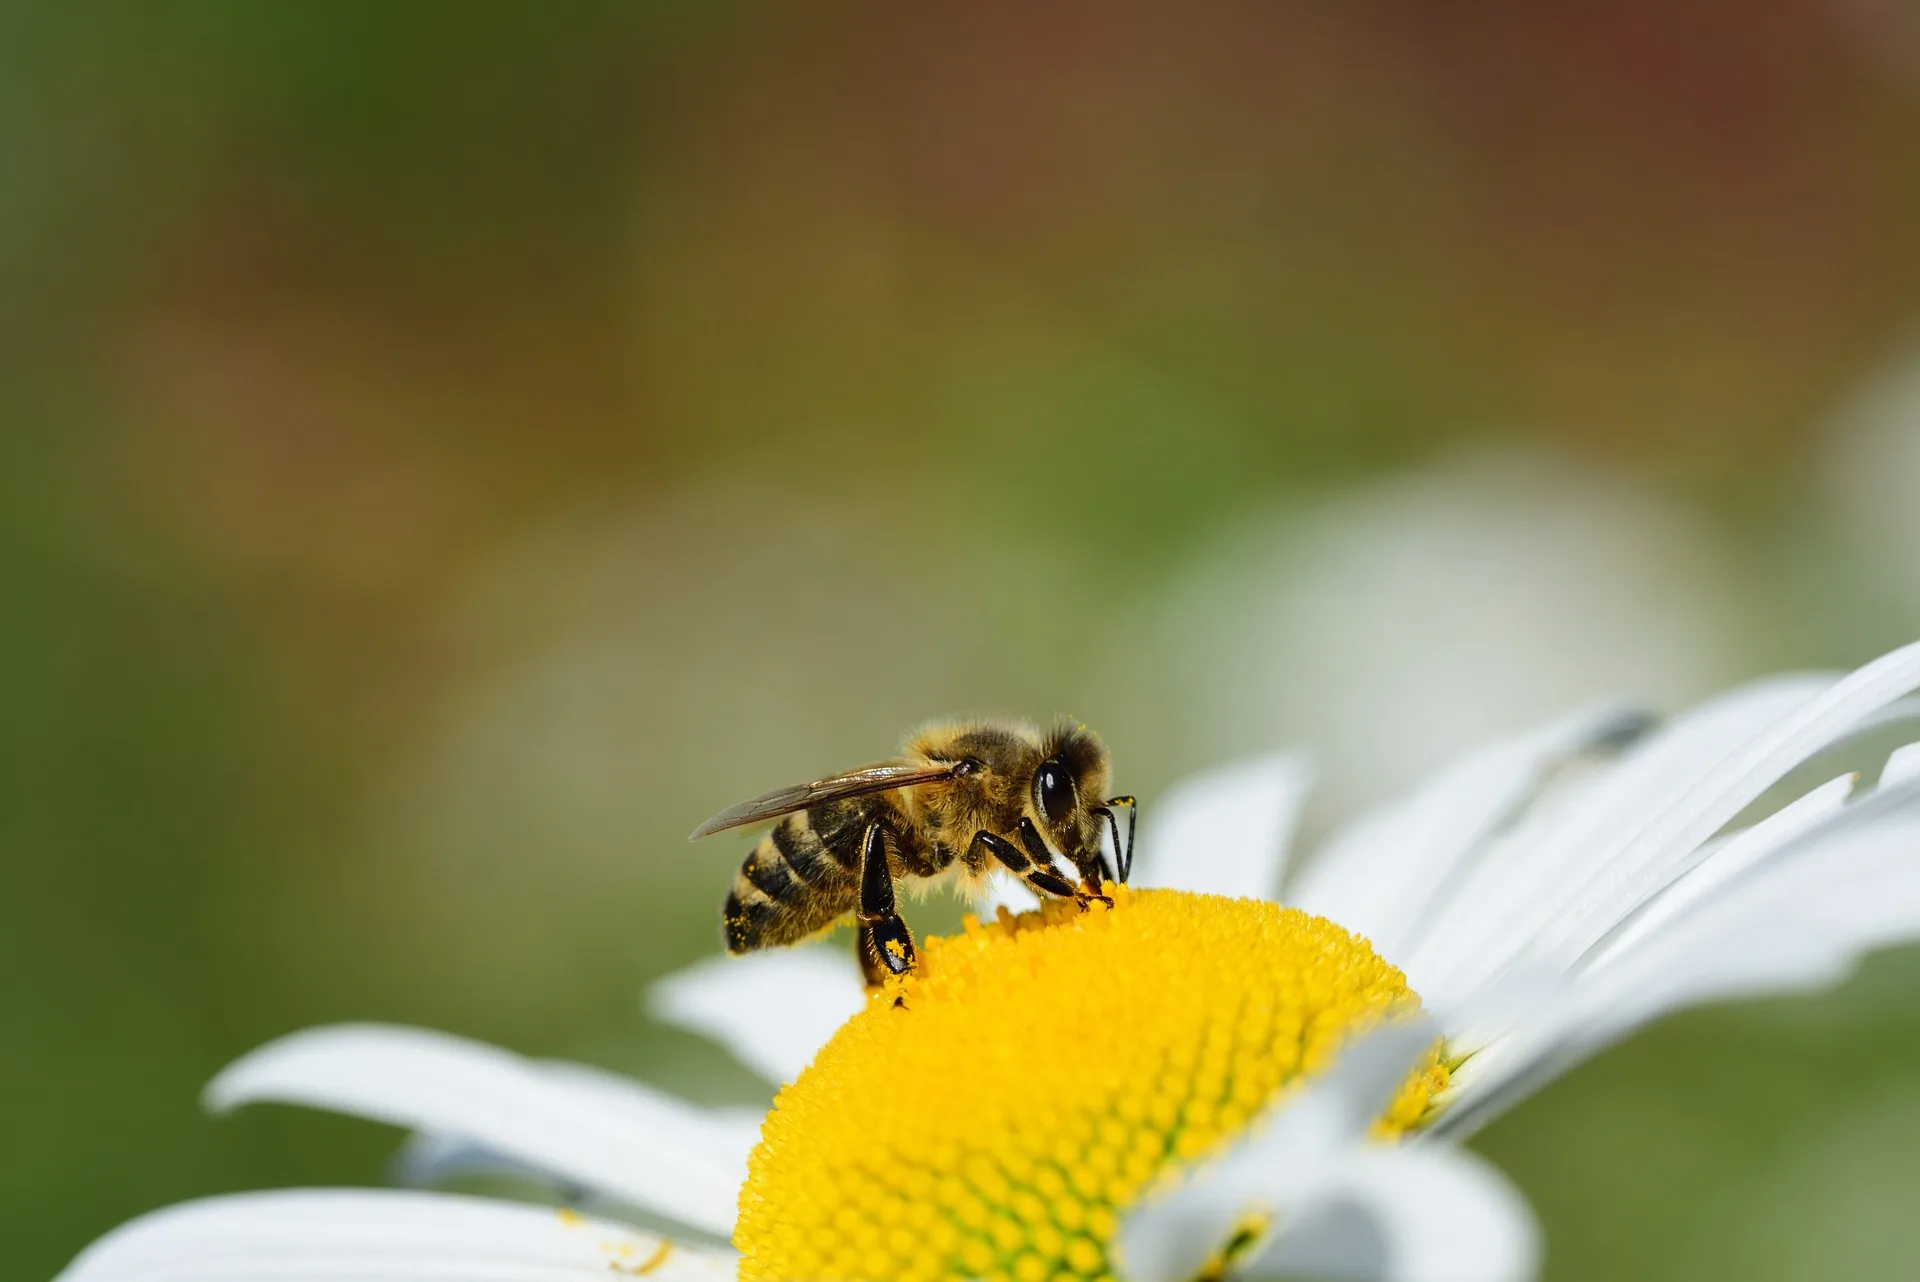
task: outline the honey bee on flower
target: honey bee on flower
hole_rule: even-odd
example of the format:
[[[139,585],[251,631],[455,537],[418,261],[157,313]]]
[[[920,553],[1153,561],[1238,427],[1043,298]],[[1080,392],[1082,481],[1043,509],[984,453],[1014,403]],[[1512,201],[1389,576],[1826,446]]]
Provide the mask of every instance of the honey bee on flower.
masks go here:
[[[958,877],[963,890],[978,891],[991,871],[1005,868],[1038,893],[1078,903],[1109,902],[1104,888],[1128,880],[1135,798],[1105,796],[1110,768],[1104,744],[1085,727],[1065,722],[1044,733],[1021,721],[939,722],[911,735],[903,759],[864,767],[765,794],[716,814],[693,831],[691,840],[777,817],[772,830],[752,848],[735,878],[722,912],[726,947],[733,953],[796,943],[857,918],[857,951],[870,986],[913,969],[915,957],[913,935],[897,911],[895,883]],[[1123,845],[1114,807],[1128,807],[1128,839]],[[1102,824],[1111,836],[1118,873],[1101,848]],[[1056,855],[1078,873],[1078,884],[1060,873]]]
[[[597,1197],[592,1217],[426,1192],[269,1192],[190,1203],[127,1224],[82,1253],[60,1282],[298,1274],[301,1278],[482,1276],[505,1282],[597,1275],[629,1259],[658,1279],[1086,1277],[1150,1282],[1308,1274],[1420,1281],[1522,1282],[1537,1270],[1539,1236],[1519,1192],[1458,1141],[1566,1068],[1665,1014],[1708,1000],[1828,986],[1870,949],[1920,938],[1920,742],[1891,753],[1870,788],[1843,774],[1770,808],[1764,797],[1830,747],[1916,718],[1906,696],[1920,689],[1920,643],[1842,675],[1788,675],[1734,690],[1665,723],[1611,710],[1576,715],[1470,754],[1409,795],[1351,821],[1289,877],[1286,839],[1305,788],[1288,759],[1257,761],[1189,781],[1157,799],[1130,878],[1101,883],[1112,905],[1053,896],[1028,913],[1000,912],[923,945],[915,965],[888,983],[912,996],[904,1006],[871,995],[845,957],[800,947],[711,959],[659,987],[656,1013],[716,1038],[781,1088],[764,1118],[696,1107],[640,1083],[415,1030],[352,1025],[301,1032],[241,1059],[208,1088],[216,1109],[271,1099],[363,1113],[415,1129],[407,1169],[430,1181],[446,1158],[543,1177]],[[678,1226],[673,1243],[620,1221],[629,1207]],[[939,1095],[896,1089],[934,1079]]]

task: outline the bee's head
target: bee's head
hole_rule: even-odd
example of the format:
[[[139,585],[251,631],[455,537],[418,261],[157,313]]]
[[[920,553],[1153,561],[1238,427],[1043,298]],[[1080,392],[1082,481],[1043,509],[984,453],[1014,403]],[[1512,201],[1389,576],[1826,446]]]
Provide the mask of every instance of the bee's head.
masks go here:
[[[1102,821],[1094,808],[1101,806],[1109,785],[1108,755],[1098,736],[1083,726],[1063,722],[1043,737],[1040,759],[1031,776],[1031,811],[1052,845],[1089,881],[1101,879]]]
[[[979,828],[1010,838],[1023,818],[1031,818],[1053,850],[1064,856],[1086,880],[1109,879],[1101,867],[1102,807],[1109,781],[1107,752],[1096,734],[1076,723],[1061,723],[1045,733],[1024,723],[991,721],[930,726],[908,741],[909,753],[958,764],[952,779],[920,790],[941,826],[963,841]]]

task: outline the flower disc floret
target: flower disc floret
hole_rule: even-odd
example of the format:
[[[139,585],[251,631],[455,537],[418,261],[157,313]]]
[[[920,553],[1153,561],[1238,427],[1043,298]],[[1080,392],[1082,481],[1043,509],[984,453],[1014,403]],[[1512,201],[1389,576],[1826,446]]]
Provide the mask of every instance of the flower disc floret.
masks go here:
[[[879,991],[777,1098],[751,1159],[735,1234],[744,1279],[1098,1278],[1113,1274],[1112,1245],[1120,1216],[1146,1193],[1240,1134],[1289,1087],[1328,1064],[1347,1037],[1419,1008],[1401,973],[1333,922],[1266,902],[1122,887],[1112,909],[1049,903],[1041,911],[967,923],[960,935],[926,940],[917,970]],[[1389,1137],[1417,1123],[1447,1079],[1436,1053],[1407,1082],[1378,1127]]]

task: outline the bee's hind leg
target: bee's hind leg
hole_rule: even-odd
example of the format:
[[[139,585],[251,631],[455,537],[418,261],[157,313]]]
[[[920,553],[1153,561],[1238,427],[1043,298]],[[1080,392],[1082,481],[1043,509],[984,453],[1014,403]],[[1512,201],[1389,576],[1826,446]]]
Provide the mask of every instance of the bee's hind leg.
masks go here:
[[[859,923],[855,950],[866,986],[870,989],[881,988],[890,977],[912,971],[915,956],[911,932],[902,919],[896,916],[890,920],[894,928],[891,932],[883,925],[864,922]],[[903,955],[907,964],[899,965]],[[895,948],[887,947],[891,941]]]
[[[857,916],[860,924],[858,954],[869,987],[878,987],[888,976],[906,973],[914,967],[915,955],[912,933],[898,914],[891,870],[886,857],[884,828],[878,820],[868,824],[862,844],[861,898]]]

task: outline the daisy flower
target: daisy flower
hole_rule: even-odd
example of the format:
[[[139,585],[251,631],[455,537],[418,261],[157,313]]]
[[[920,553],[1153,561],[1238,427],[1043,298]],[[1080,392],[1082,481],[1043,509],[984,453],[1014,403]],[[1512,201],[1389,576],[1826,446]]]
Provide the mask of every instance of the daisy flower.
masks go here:
[[[543,1282],[626,1273],[663,1279],[1124,1278],[1140,1281],[1297,1275],[1500,1281],[1532,1275],[1539,1245],[1520,1196],[1457,1141],[1569,1066],[1663,1014],[1704,1001],[1832,984],[1868,949],[1920,936],[1920,744],[1892,753],[1869,790],[1850,773],[1801,791],[1785,787],[1850,738],[1919,718],[1920,644],[1843,675],[1785,675],[1734,690],[1662,725],[1619,708],[1589,711],[1469,755],[1403,798],[1350,822],[1296,870],[1285,856],[1308,776],[1293,757],[1250,762],[1180,784],[1152,804],[1131,883],[1106,907],[983,911],[953,937],[926,940],[918,969],[869,998],[844,953],[808,948],[706,962],[655,989],[655,1012],[713,1037],[782,1088],[766,1118],[694,1107],[634,1081],[417,1030],[364,1026],[309,1029],[242,1058],[208,1087],[213,1109],[270,1100],[337,1109],[410,1128],[405,1168],[424,1181],[464,1164],[505,1166],[553,1179],[589,1214],[418,1191],[287,1191],[214,1198],[136,1219],[81,1253],[63,1282],[379,1279]]]

